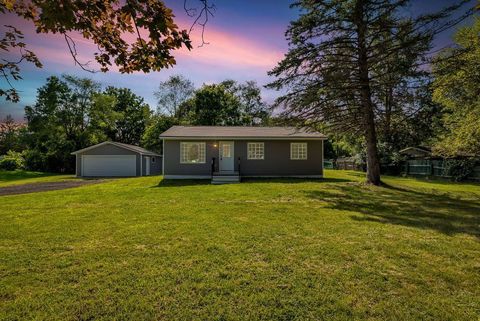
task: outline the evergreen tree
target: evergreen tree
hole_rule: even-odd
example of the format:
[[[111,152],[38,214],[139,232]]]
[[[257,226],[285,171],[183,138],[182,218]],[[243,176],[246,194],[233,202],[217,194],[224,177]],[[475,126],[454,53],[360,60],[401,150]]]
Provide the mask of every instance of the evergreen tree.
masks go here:
[[[427,55],[430,43],[435,35],[471,14],[471,9],[454,21],[447,19],[452,11],[460,7],[462,3],[447,8],[435,14],[423,15],[415,17],[408,16],[405,7],[412,1],[404,0],[349,0],[303,0],[296,2],[293,6],[302,10],[299,19],[291,23],[286,33],[290,44],[290,49],[286,56],[269,74],[278,77],[269,87],[288,92],[277,100],[277,106],[282,106],[290,118],[296,119],[302,125],[313,126],[318,123],[326,123],[340,132],[361,135],[365,140],[367,160],[367,182],[376,185],[380,184],[380,166],[377,142],[377,135],[379,111],[386,107],[379,107],[382,100],[379,92],[392,89],[399,85],[412,87],[414,83],[407,81],[407,70],[418,71],[424,62],[421,58]],[[403,59],[398,63],[390,63],[399,57]]]

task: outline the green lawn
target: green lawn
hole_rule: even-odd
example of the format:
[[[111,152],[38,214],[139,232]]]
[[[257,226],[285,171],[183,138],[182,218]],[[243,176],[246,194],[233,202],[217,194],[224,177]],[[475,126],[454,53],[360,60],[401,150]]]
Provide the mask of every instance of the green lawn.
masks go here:
[[[57,181],[61,180],[74,178],[74,175],[62,175],[49,173],[28,171],[19,170],[13,171],[6,171],[0,170],[0,187],[23,184],[39,182],[48,182]]]
[[[327,171],[325,180],[260,180],[220,186],[202,182],[161,181],[160,177],[122,179],[60,191],[0,197],[0,320],[337,320],[478,320],[480,316],[480,185],[447,183],[388,177],[384,179],[388,187],[368,187],[358,182],[363,179],[357,172]]]

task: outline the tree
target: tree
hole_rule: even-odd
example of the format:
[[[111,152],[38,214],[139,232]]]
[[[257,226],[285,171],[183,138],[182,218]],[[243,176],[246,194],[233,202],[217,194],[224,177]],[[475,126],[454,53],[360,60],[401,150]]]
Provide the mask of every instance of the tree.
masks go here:
[[[73,159],[69,154],[76,149],[80,140],[78,136],[82,133],[75,130],[75,124],[78,124],[79,117],[76,111],[70,114],[73,109],[72,105],[75,104],[72,91],[66,82],[54,76],[48,78],[46,84],[37,90],[37,99],[34,106],[26,106],[25,111],[28,132],[27,143],[29,148],[26,157],[27,167],[34,170],[55,171],[63,172],[73,170]]]
[[[168,81],[160,82],[158,90],[154,94],[157,99],[157,111],[172,116],[177,116],[179,106],[193,95],[195,89],[193,83],[182,75],[174,75],[169,77]]]
[[[0,88],[0,97],[5,96],[6,101],[18,102],[20,98],[18,92],[14,87],[11,80],[17,80],[22,79],[19,65],[25,61],[33,64],[38,68],[43,67],[40,61],[33,51],[27,49],[26,45],[22,40],[24,37],[21,31],[14,27],[5,25],[6,30],[4,37],[0,41],[0,51],[7,52],[18,49],[19,57],[13,60],[5,58],[1,58],[0,69],[0,76],[4,78],[7,83],[9,88],[4,89]],[[0,13],[2,13],[2,5],[0,2]]]
[[[163,145],[159,135],[168,129],[173,126],[179,124],[178,120],[175,117],[159,114],[156,115],[152,116],[148,125],[142,138],[142,146],[147,149],[160,153],[163,153]]]
[[[121,117],[117,117],[114,130],[108,133],[109,138],[115,141],[130,144],[139,145],[150,117],[151,112],[149,106],[145,103],[143,98],[136,95],[128,88],[122,88],[108,87],[103,93],[114,98],[114,102],[113,111],[121,115]]]
[[[270,116],[270,111],[269,107],[262,99],[261,94],[261,90],[258,86],[255,81],[248,81],[242,84],[238,84],[235,80],[226,80],[220,83],[226,88],[226,90],[238,98],[241,106],[241,123],[244,125],[252,125],[265,124]]]
[[[445,113],[443,119],[446,130],[441,136],[435,147],[435,151],[446,156],[451,156],[462,153],[480,155],[480,75],[479,71],[480,61],[480,18],[475,18],[473,25],[464,27],[458,30],[454,38],[457,47],[443,50],[434,61],[433,68],[435,79],[433,83],[433,100],[442,106]]]
[[[21,131],[24,125],[20,124],[15,121],[11,115],[7,115],[0,123],[0,155],[5,155],[9,151],[20,151],[21,147],[21,143],[20,138]]]
[[[278,99],[276,104],[283,107],[288,115],[302,125],[313,126],[318,123],[326,123],[337,131],[361,135],[365,141],[367,160],[367,183],[380,185],[380,166],[377,143],[377,135],[379,100],[376,91],[381,89],[378,84],[387,82],[390,76],[394,78],[398,75],[403,78],[406,70],[419,70],[424,62],[421,58],[427,55],[430,43],[434,35],[462,20],[471,14],[471,10],[454,21],[444,21],[459,5],[452,6],[437,13],[415,17],[405,16],[408,10],[404,10],[410,1],[372,0],[322,0],[318,1],[303,0],[296,2],[293,6],[303,9],[299,19],[291,23],[286,33],[291,46],[286,56],[269,74],[278,78],[268,86],[278,90],[284,89],[288,92]],[[399,70],[401,64],[387,65],[391,58],[397,55],[405,56],[410,59],[402,59],[406,65]],[[403,85],[414,85],[404,81]]]
[[[124,118],[124,113],[115,111],[116,99],[114,96],[101,93],[94,93],[92,100],[92,104],[89,113],[89,118],[91,119],[89,131],[91,136],[90,140],[94,143],[98,143],[107,140],[110,133],[116,132],[116,124]]]
[[[106,72],[111,68],[112,64],[116,65],[121,73],[158,71],[173,66],[176,62],[172,52],[186,46],[189,51],[192,47],[188,31],[180,28],[175,24],[173,11],[160,0],[129,0],[120,2],[116,0],[96,1],[73,0],[63,1],[40,0],[36,1],[20,0],[1,0],[0,5],[0,14],[11,13],[31,22],[35,25],[37,33],[58,33],[62,35],[73,59],[83,70],[93,71],[89,64],[79,61],[75,41],[71,33],[79,34],[85,39],[92,41],[99,50],[94,54],[94,58],[100,66],[101,71]],[[9,28],[0,44],[0,51],[10,51],[15,48],[19,49],[20,58],[0,64],[0,74],[9,84],[9,89],[0,89],[0,96],[6,96],[7,100],[18,101],[19,96],[10,80],[16,80],[21,79],[19,65],[24,60],[34,63],[38,68],[42,66],[34,52],[25,49],[27,45],[20,40],[23,36],[21,31],[11,26],[5,26]],[[201,0],[201,9],[193,8],[187,8],[185,0],[185,9],[190,17],[196,17],[190,30],[197,24],[201,26],[203,43],[203,31],[214,8],[207,0]],[[130,40],[133,35],[135,41]]]
[[[235,96],[227,91],[224,86],[215,84],[213,85],[205,85],[196,91],[193,97],[186,101],[180,106],[179,111],[180,119],[186,119],[190,124],[197,125],[215,125],[219,126],[234,125],[241,125],[242,123],[240,108],[241,105],[239,99]]]

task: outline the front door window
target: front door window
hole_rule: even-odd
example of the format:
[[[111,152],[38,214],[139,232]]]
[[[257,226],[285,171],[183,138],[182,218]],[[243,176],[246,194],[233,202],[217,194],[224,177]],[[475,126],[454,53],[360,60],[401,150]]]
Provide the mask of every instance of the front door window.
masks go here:
[[[234,171],[234,142],[232,141],[222,141],[219,145],[219,154],[220,158],[219,165],[219,170],[222,171]]]

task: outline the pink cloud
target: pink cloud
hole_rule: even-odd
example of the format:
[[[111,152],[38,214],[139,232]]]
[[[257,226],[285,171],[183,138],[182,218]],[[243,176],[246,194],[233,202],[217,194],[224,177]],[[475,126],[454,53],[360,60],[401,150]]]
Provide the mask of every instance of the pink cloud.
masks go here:
[[[183,49],[178,52],[178,57],[182,59],[189,59],[200,62],[222,66],[232,66],[241,68],[258,67],[268,69],[272,67],[283,57],[283,53],[277,48],[265,46],[260,41],[253,41],[247,38],[209,28],[205,31],[208,43],[200,48],[195,47],[190,51]],[[192,39],[194,45],[201,43],[200,36],[193,34]]]

